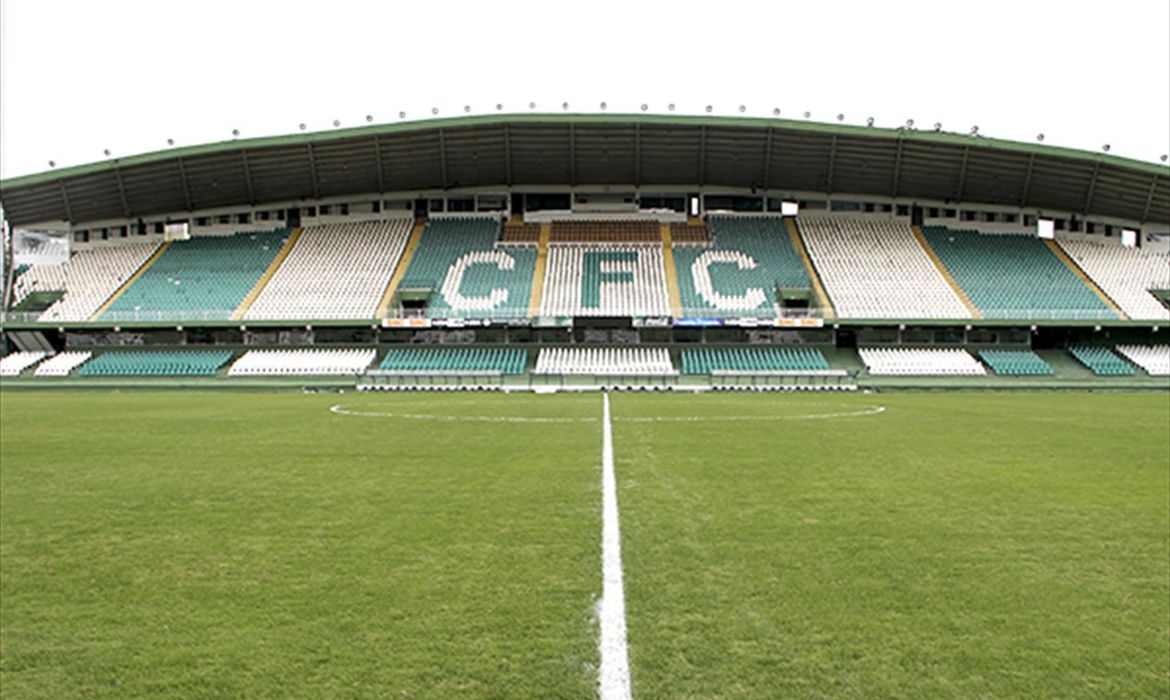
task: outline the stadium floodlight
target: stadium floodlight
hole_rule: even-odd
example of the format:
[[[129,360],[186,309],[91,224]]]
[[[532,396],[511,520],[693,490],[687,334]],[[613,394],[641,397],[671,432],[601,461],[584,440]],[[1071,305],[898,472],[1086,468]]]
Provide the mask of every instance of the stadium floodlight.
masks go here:
[[[674,110],[675,112],[675,105],[674,103],[670,103],[668,106],[668,110],[673,112]]]
[[[431,111],[432,115],[438,115],[440,110],[436,107],[432,107]]]
[[[1108,152],[1112,149],[1111,148],[1110,144],[1106,143],[1107,144],[1103,144],[1102,149],[1104,152]]]
[[[907,119],[905,123],[905,125],[906,129],[913,129],[915,123],[914,119]]]
[[[332,124],[335,128],[340,126],[341,124],[340,120],[336,119],[334,119],[332,123]]]
[[[174,144],[175,143],[173,138],[168,138],[167,141],[168,146],[173,146]]]
[[[535,109],[536,107],[536,103],[534,102],[530,102],[528,106],[529,106],[529,109]]]
[[[704,108],[707,113],[711,113],[713,111],[713,107],[712,105],[708,105]]]
[[[782,111],[778,108],[774,108],[772,111],[773,116],[775,117],[779,117]]]
[[[503,105],[499,103],[497,103],[496,106],[496,110],[498,111],[502,111],[503,107]]]
[[[978,125],[973,125],[970,130],[969,132],[971,136],[977,136],[979,131],[979,129]]]
[[[842,113],[838,113],[836,118],[838,122],[843,122],[846,116]]]
[[[870,127],[874,126],[874,122],[875,122],[874,118],[872,116],[867,118],[866,123],[867,126]]]
[[[305,131],[307,127],[306,123],[301,122],[303,123],[299,123],[298,127],[300,131]]]
[[[1160,156],[1160,161],[1164,163],[1170,161],[1170,154],[1164,154]]]
[[[603,101],[604,102],[601,102],[599,106],[602,111],[605,111],[607,108],[607,103]]]
[[[50,160],[49,159],[48,164],[50,168],[54,168],[56,167],[56,163],[54,160]]]
[[[471,109],[471,106],[469,105],[465,105],[464,108],[464,112],[466,113],[470,113]]]
[[[935,122],[933,126],[933,130],[937,133],[937,132],[941,132],[942,126],[941,122]]]
[[[644,103],[642,103],[641,106],[641,111],[645,112],[646,111],[648,110],[648,104]]]
[[[744,105],[740,105],[739,108],[739,112],[741,113],[745,113],[746,109],[746,106]]]
[[[374,119],[372,115],[367,114],[365,118],[366,122],[368,123],[372,123]]]
[[[1043,142],[1045,138],[1045,134],[1042,132],[1037,134],[1036,139],[1039,142]]]
[[[806,110],[803,114],[803,118],[807,119],[811,118],[811,112]]]
[[[568,102],[564,102],[563,104],[562,102],[562,109],[567,111],[568,110],[570,105],[569,104]]]
[[[231,133],[232,133],[233,138],[238,138],[241,132],[237,129],[233,129]]]
[[[402,119],[406,117],[406,113],[404,111],[400,111],[398,115],[400,119]]]
[[[103,154],[107,157],[111,156],[111,150],[109,149],[104,149],[103,152]]]

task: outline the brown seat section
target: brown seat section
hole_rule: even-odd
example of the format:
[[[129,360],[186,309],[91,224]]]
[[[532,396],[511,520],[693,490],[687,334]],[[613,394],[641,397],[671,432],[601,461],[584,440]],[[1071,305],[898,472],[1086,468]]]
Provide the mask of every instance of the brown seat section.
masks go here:
[[[524,225],[508,226],[503,227],[501,242],[506,243],[530,243],[535,244],[539,243],[541,227],[539,224],[522,224]]]
[[[680,243],[703,244],[707,243],[709,239],[708,233],[705,224],[701,223],[697,224],[687,223],[675,223],[670,226],[672,242],[676,244]]]
[[[552,224],[550,241],[558,243],[653,243],[662,241],[658,222],[649,220],[639,221],[559,221]]]

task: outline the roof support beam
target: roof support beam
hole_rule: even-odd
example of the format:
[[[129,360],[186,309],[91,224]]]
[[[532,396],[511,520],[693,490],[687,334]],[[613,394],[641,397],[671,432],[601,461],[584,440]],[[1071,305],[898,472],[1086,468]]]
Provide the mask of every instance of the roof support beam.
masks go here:
[[[1148,193],[1141,220],[1143,224],[1149,220],[1149,215],[1152,205],[1159,177],[1156,174],[1151,180],[1151,182]]]
[[[835,157],[838,140],[838,136],[834,134],[831,139],[828,163],[826,186],[826,193],[830,195],[833,193],[833,185],[835,166]],[[900,162],[900,142],[898,157]],[[895,174],[895,179],[898,177]]]
[[[763,171],[760,178],[761,185],[765,190],[769,189],[771,168],[773,146],[774,130],[768,126],[766,133],[766,138],[765,151],[763,165]]]
[[[900,186],[900,181],[901,167],[904,139],[899,138],[897,144],[895,161],[893,174],[891,198],[897,198]],[[834,145],[836,140],[836,136],[834,136]]]
[[[970,150],[970,146],[965,146],[963,152],[958,181],[954,199],[956,203],[962,201],[968,164]]]
[[[314,147],[312,143],[307,144],[307,148],[310,170],[311,182],[314,199],[320,199],[318,180],[315,159]]]
[[[66,187],[65,180],[61,179],[59,182],[59,187],[62,200],[67,219],[72,223],[73,219],[70,202]]]
[[[503,136],[505,156],[505,182],[507,186],[511,187],[513,183],[512,172],[511,142],[510,139],[510,128],[506,123],[503,127]]]
[[[383,177],[383,166],[380,145],[378,137],[373,137],[373,143],[376,162],[377,176],[377,184],[379,195],[385,192]]]
[[[569,180],[570,187],[576,187],[576,174],[577,170],[576,165],[575,140],[575,128],[574,124],[570,123],[569,128],[569,167],[570,171]]]
[[[186,211],[190,212],[193,211],[192,203],[186,170],[183,158],[179,156],[178,161],[178,166]]]
[[[440,177],[442,189],[446,190],[450,188],[450,184],[447,177],[447,154],[445,142],[445,131],[441,127],[438,131],[439,143],[440,171]]]
[[[128,201],[126,196],[124,183],[120,172],[120,168],[116,165],[114,167],[114,173],[118,189],[123,212],[123,217],[129,219],[130,217],[130,211],[128,205]]]
[[[1035,159],[1035,154],[1033,153],[1029,155],[1028,165],[1026,169],[1025,178],[1019,200],[1018,206],[1023,207],[1027,201],[1030,189],[1030,185],[1032,178],[1033,170]]]
[[[634,163],[634,183],[635,187],[641,187],[641,151],[640,128],[640,124],[635,124]]]
[[[700,138],[698,184],[700,188],[705,187],[706,181],[706,162],[707,148],[706,144],[707,138],[707,127],[704,125],[700,127]]]
[[[1094,166],[1087,191],[1083,211],[1083,215],[1088,215],[1093,197],[1100,168],[1100,162],[1094,163]]]
[[[241,156],[247,196],[250,207],[256,204],[255,198],[253,193],[253,189],[248,158],[246,149],[241,149]]]

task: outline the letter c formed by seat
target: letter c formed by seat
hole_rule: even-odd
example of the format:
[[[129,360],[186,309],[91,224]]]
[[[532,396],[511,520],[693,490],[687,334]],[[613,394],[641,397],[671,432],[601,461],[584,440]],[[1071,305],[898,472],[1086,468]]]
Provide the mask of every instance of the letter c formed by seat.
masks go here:
[[[515,260],[504,251],[494,250],[492,251],[477,251],[465,254],[458,259],[449,267],[441,289],[442,297],[453,310],[468,311],[487,311],[505,303],[509,296],[507,288],[493,288],[487,295],[467,296],[460,291],[465,273],[474,264],[493,264],[500,270],[511,270],[515,268]]]
[[[713,287],[709,267],[716,263],[735,263],[740,271],[756,269],[757,265],[755,260],[742,252],[730,250],[708,250],[698,256],[691,267],[691,273],[696,293],[703,299],[718,309],[732,311],[747,311],[755,309],[766,302],[767,296],[761,287],[748,287],[743,295],[727,295],[717,292]]]

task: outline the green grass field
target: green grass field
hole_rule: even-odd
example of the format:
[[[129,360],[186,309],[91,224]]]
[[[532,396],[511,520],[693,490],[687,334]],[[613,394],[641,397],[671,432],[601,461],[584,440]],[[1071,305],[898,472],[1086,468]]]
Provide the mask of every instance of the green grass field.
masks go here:
[[[597,599],[601,591],[601,396],[393,395],[258,393],[0,393],[0,698],[456,697],[587,698],[597,695]],[[1166,394],[1057,394],[703,395],[619,394],[611,397],[634,698],[1168,697],[1170,691],[1170,402]]]

